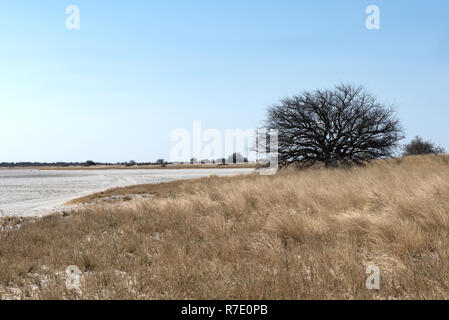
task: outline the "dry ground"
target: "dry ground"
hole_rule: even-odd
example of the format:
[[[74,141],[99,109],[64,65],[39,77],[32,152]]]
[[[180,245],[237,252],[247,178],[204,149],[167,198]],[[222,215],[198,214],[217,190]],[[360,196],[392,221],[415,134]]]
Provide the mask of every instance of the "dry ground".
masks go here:
[[[155,299],[440,299],[449,299],[449,158],[432,156],[379,161],[368,167],[345,170],[324,169],[301,171],[285,170],[272,177],[255,175],[229,178],[212,177],[203,179],[112,190],[84,198],[81,202],[96,203],[88,208],[35,220],[11,219],[3,221],[0,236],[0,296],[4,298]],[[76,265],[84,272],[80,291],[67,291],[64,270],[70,265]],[[379,266],[381,273],[381,290],[370,291],[365,287],[366,267],[371,264]],[[111,201],[115,196],[124,196],[128,201]],[[148,198],[133,198],[145,194]]]

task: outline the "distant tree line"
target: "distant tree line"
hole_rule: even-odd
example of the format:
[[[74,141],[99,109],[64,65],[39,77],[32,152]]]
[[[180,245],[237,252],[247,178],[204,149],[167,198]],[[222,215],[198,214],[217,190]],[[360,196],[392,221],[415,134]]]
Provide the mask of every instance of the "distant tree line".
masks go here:
[[[137,162],[132,160],[127,162],[118,162],[114,163],[106,162],[96,162],[89,160],[85,162],[1,162],[0,167],[14,168],[15,167],[81,167],[104,166],[111,166],[115,165],[128,166],[139,166],[156,165],[161,164],[156,162]],[[169,164],[168,162],[164,162],[165,164]]]
[[[0,162],[0,167],[10,167],[8,168],[17,167],[45,167],[49,166],[56,167],[71,167],[96,165],[112,165],[112,163],[95,163],[93,164],[85,162]]]
[[[237,152],[238,153],[234,153],[226,158],[221,158],[213,160],[205,159],[199,160],[196,158],[191,158],[189,162],[191,164],[223,164],[221,165],[230,164],[238,164],[247,163],[249,162],[248,158],[243,156],[242,154]]]
[[[23,167],[84,167],[105,166],[111,166],[115,165],[131,167],[138,166],[145,166],[158,165],[164,167],[170,164],[218,164],[223,165],[228,164],[249,163],[248,159],[239,153],[235,153],[227,158],[222,158],[214,160],[205,159],[199,160],[195,158],[190,159],[190,161],[180,162],[170,162],[163,159],[159,159],[154,162],[139,162],[132,160],[125,162],[118,162],[114,163],[106,162],[96,162],[92,160],[88,160],[84,162],[1,162],[0,167],[6,168]]]

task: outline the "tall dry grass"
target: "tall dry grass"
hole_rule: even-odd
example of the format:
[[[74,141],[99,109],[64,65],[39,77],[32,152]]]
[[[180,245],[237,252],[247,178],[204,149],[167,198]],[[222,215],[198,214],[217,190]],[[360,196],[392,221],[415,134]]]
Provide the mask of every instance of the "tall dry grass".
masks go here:
[[[3,298],[134,299],[437,299],[449,299],[449,159],[431,156],[379,161],[368,167],[348,170],[325,169],[301,171],[283,171],[274,176],[247,176],[227,178],[212,177],[193,181],[173,182],[159,186],[144,186],[110,191],[84,200],[94,200],[99,204],[68,214],[51,216],[15,226],[14,220],[0,233],[0,294]],[[80,291],[68,291],[65,286],[65,268],[75,264],[84,272]],[[367,265],[378,265],[381,273],[381,290],[368,290],[365,285]],[[153,199],[108,203],[110,194],[137,193],[149,192]]]

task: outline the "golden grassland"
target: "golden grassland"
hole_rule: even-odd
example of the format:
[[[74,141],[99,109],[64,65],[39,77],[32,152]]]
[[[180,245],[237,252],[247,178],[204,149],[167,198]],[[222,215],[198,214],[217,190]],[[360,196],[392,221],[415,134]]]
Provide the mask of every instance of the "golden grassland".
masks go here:
[[[1,298],[76,299],[449,299],[449,158],[431,156],[378,161],[365,168],[342,169],[284,170],[273,176],[212,177],[195,180],[109,190],[77,201],[95,203],[73,211],[33,220],[3,219],[3,230],[0,234],[0,294]],[[80,291],[67,291],[65,284],[65,269],[70,265],[77,265],[83,273]],[[367,265],[379,266],[381,274],[380,289],[370,291],[365,287]],[[129,195],[128,201],[112,202],[113,195]],[[135,194],[148,195],[148,199],[130,197]]]

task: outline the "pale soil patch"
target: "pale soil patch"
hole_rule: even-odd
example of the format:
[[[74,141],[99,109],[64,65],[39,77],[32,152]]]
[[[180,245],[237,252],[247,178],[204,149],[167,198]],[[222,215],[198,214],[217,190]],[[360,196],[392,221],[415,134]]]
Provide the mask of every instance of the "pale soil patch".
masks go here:
[[[254,169],[249,168],[243,169],[229,167],[229,169],[195,169],[161,170],[91,170],[87,171],[59,170],[44,171],[28,169],[14,170],[0,170],[0,214],[8,216],[20,216],[25,217],[42,216],[58,210],[64,210],[64,203],[74,199],[111,188],[141,184],[155,184],[163,182],[185,179],[193,179],[211,175],[228,176],[251,173]]]

